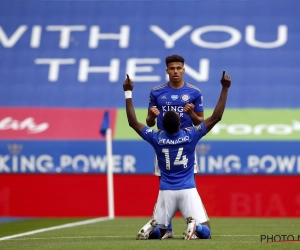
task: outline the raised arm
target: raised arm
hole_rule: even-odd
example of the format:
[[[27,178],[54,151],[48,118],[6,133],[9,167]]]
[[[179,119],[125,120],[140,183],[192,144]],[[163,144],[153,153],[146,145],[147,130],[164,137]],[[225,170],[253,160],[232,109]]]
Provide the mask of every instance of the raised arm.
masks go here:
[[[123,85],[123,89],[125,93],[126,103],[126,112],[129,125],[131,127],[141,136],[142,130],[146,125],[143,124],[138,121],[136,116],[134,106],[132,100],[132,91],[134,87],[134,85],[132,81],[127,74],[127,79],[124,81]]]
[[[208,133],[214,126],[216,124],[222,119],[223,113],[225,109],[227,99],[228,91],[230,87],[231,83],[231,77],[225,74],[225,71],[223,71],[222,77],[220,81],[222,85],[222,88],[220,96],[212,115],[203,121],[206,127]]]

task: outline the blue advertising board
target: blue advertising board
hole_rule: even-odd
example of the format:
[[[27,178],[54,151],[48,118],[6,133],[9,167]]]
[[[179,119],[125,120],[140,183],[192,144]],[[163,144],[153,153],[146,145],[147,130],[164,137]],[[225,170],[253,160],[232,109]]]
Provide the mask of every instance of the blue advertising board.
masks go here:
[[[205,107],[213,107],[218,97],[219,79],[224,68],[232,78],[234,83],[227,106],[236,108],[261,107],[300,108],[299,96],[298,71],[300,57],[300,19],[299,12],[300,2],[295,0],[289,1],[13,1],[0,1],[0,76],[0,106],[102,107],[124,107],[123,92],[120,86],[127,72],[135,82],[135,103],[137,107],[146,107],[149,93],[151,88],[166,81],[164,57],[175,53],[184,56],[186,60],[185,80],[199,87],[203,91]]]
[[[106,173],[108,164],[107,159],[105,142],[89,141],[34,141],[14,141],[13,143],[9,141],[0,141],[0,173]],[[255,174],[272,175],[276,174],[291,175],[300,174],[300,142],[272,141],[260,141],[242,142],[224,141],[220,142],[210,141],[200,142],[196,148],[198,162],[201,174]],[[154,155],[154,151],[150,145],[144,141],[115,141],[113,144],[113,172],[119,174],[149,174],[153,173]]]

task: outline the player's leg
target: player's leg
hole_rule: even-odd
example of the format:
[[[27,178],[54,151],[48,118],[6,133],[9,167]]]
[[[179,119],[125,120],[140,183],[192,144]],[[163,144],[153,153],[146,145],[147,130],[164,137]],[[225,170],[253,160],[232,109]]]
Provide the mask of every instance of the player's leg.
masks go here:
[[[155,204],[154,207],[152,219],[145,224],[139,231],[136,237],[137,241],[139,239],[152,239],[161,238],[161,235],[160,230],[157,226],[157,222],[154,218],[153,216],[154,216],[156,209],[156,205],[158,204]],[[154,162],[154,172],[153,174],[160,177],[160,170],[157,163],[157,158],[155,153]]]
[[[209,220],[206,210],[202,202],[201,198],[199,194],[196,189],[196,191],[198,199],[195,200],[199,202],[200,210],[200,214],[197,220],[198,221],[196,229],[195,234],[199,239],[211,239],[211,232]]]
[[[205,221],[207,222],[201,223],[205,225],[210,229],[210,225],[209,221]]]
[[[159,239],[165,234],[167,230],[167,226],[169,223],[172,217],[174,216],[176,208],[174,206],[175,200],[173,196],[173,193],[167,193],[171,191],[159,191],[158,199],[154,210],[153,217],[145,226],[140,229],[138,233],[136,238],[137,240],[150,239]]]
[[[169,224],[166,232],[162,238],[162,239],[173,238],[174,238],[174,233],[172,227],[172,222],[171,220],[170,224]],[[161,173],[160,172],[159,166],[158,168],[158,163],[156,154],[155,153],[154,164],[154,175],[158,176],[160,180]]]
[[[159,228],[158,229],[157,224],[158,224],[154,216],[156,209],[156,205],[158,204],[155,204],[154,207],[152,218],[139,230],[136,236],[136,239],[139,240],[143,240],[151,238],[160,238],[161,236],[161,234]],[[154,235],[151,237],[152,233]]]
[[[174,233],[172,227],[172,223],[171,219],[172,219],[171,217],[170,222],[167,227],[166,231],[163,236],[162,239],[174,238]]]
[[[194,172],[195,184],[196,182],[196,177],[197,173],[201,172],[200,171],[197,159],[197,154],[195,150],[195,157],[194,168]],[[210,229],[210,225],[209,221],[205,221],[207,222],[201,223],[203,224]],[[194,238],[198,237],[196,236],[197,237],[192,237]]]
[[[209,219],[207,215],[206,211],[199,195],[195,187],[192,189],[181,190],[183,194],[180,194],[181,203],[180,204],[180,210],[187,224],[187,228],[184,234],[184,238],[188,240],[193,238],[193,234],[197,235],[198,238],[203,239],[209,239],[211,234],[210,228],[207,225]]]
[[[211,239],[211,231],[209,227],[204,223],[199,223],[196,228],[195,233],[199,239]]]
[[[168,231],[168,225],[170,224],[171,220],[174,216],[178,210],[178,208],[176,198],[176,191],[170,190],[160,190],[159,193],[159,197],[157,203],[156,209],[153,216],[157,221],[159,229],[160,227],[162,239],[171,238],[171,237],[164,237]],[[172,234],[172,239],[174,237]]]
[[[185,231],[183,234],[185,240],[189,240],[193,238],[196,228],[196,221],[194,218],[194,214],[195,216],[194,210],[196,210],[195,204],[192,202],[193,196],[190,191],[192,189],[185,189],[183,190],[179,190],[178,192],[179,202],[178,207],[179,205],[179,210],[181,213],[185,221],[187,226]]]
[[[171,220],[164,235],[162,238],[163,239],[174,238],[174,233],[172,227],[172,222]]]
[[[145,224],[138,232],[136,236],[136,239],[139,240],[143,240],[148,239],[151,234],[156,230],[157,226],[157,221],[153,218]]]
[[[194,156],[195,154],[194,169],[194,179],[196,185],[196,177],[198,172],[200,172],[197,158],[197,154],[195,150]],[[192,237],[192,239],[197,239],[198,237],[195,233]],[[210,228],[209,223],[208,221],[207,223],[209,228]]]

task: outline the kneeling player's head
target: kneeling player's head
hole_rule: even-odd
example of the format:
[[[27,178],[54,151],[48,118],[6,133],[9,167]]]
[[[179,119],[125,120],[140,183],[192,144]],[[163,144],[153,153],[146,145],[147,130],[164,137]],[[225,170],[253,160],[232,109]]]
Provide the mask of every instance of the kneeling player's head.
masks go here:
[[[162,120],[163,126],[165,131],[169,133],[173,133],[177,132],[180,128],[180,120],[179,116],[176,112],[172,111],[167,111],[164,115]]]

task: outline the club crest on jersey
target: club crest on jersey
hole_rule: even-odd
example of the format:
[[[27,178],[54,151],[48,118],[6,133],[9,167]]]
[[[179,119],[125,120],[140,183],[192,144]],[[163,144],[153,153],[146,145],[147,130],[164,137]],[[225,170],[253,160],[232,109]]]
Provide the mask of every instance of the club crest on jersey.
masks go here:
[[[181,101],[185,103],[189,102],[190,98],[191,97],[187,94],[183,94],[182,96],[181,94]]]
[[[173,101],[177,100],[179,96],[177,95],[171,95],[171,97]]]

